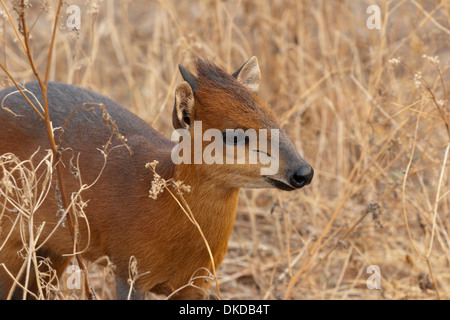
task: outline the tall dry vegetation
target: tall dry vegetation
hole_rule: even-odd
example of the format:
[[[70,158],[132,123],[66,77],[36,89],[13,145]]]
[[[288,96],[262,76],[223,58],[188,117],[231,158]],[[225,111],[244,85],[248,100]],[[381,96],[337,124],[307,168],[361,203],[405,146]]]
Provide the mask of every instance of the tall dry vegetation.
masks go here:
[[[168,137],[171,132],[171,112],[175,87],[180,78],[177,68],[179,63],[188,65],[194,56],[208,57],[231,72],[253,54],[258,57],[263,77],[261,97],[275,111],[294,143],[316,171],[313,183],[303,190],[289,193],[273,190],[242,190],[236,223],[230,240],[227,258],[217,272],[222,298],[367,299],[419,299],[450,298],[450,192],[449,181],[450,115],[448,95],[449,81],[450,5],[448,1],[290,1],[286,0],[262,1],[144,1],[132,0],[84,1],[70,1],[82,8],[81,31],[69,31],[64,26],[66,15],[62,14],[49,73],[49,79],[83,86],[109,96],[141,116]],[[56,1],[30,1],[32,6],[27,13],[32,36],[30,42],[37,69],[44,74],[56,6]],[[7,16],[0,14],[0,60],[20,82],[33,81],[34,76]],[[380,30],[369,30],[366,25],[368,5],[380,5],[382,22]],[[381,290],[369,290],[366,284],[367,266],[379,265],[381,276]],[[102,270],[92,274],[107,298],[111,296]],[[3,87],[11,85],[5,74],[1,73]],[[5,1],[16,21],[11,1]]]

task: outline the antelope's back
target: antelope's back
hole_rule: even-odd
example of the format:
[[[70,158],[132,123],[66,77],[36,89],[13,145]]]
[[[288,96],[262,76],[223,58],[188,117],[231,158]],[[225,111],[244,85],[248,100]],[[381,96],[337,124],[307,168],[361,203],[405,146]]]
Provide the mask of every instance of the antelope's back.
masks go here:
[[[101,171],[105,161],[105,157],[101,151],[110,139],[111,143],[107,150],[109,155],[101,179],[93,189],[99,197],[101,193],[108,194],[110,198],[122,194],[130,193],[130,181],[137,181],[132,185],[142,183],[141,189],[144,185],[150,183],[151,176],[145,167],[145,163],[156,160],[163,164],[173,145],[171,141],[164,137],[140,118],[105,96],[76,86],[54,82],[48,82],[48,102],[56,143],[65,150],[63,154],[63,161],[66,168],[66,183],[72,185],[74,191],[80,187],[69,168],[69,163],[76,165],[78,160],[83,183],[88,184],[92,183]],[[0,108],[0,155],[9,152],[13,153],[22,160],[26,160],[39,149],[38,160],[43,152],[50,148],[44,123],[21,94],[14,86],[0,92],[0,102],[4,108]],[[111,123],[105,123],[100,105],[105,105],[107,111],[121,135],[125,137],[132,153],[115,137],[111,138],[113,130]],[[36,98],[42,106],[42,95],[38,82],[32,82],[25,85],[29,99],[39,108]],[[161,175],[166,175],[165,168],[161,166]],[[85,108],[74,110],[82,104]],[[64,132],[61,136],[61,129],[64,125]]]
[[[155,153],[156,158],[159,151],[172,147],[172,142],[161,135],[144,121],[107,97],[89,90],[71,85],[55,82],[48,82],[48,104],[57,143],[61,132],[59,129],[67,122],[61,141],[61,147],[69,147],[75,151],[95,151],[102,148],[111,137],[112,129],[111,123],[105,123],[102,114],[99,104],[106,105],[106,110],[122,135],[133,144],[133,138],[137,138],[148,143],[151,148],[149,158]],[[8,152],[18,153],[26,157],[36,151],[38,146],[42,149],[49,149],[49,144],[43,122],[15,86],[0,92],[0,101],[2,108],[0,108],[0,154]],[[38,82],[30,82],[25,85],[29,99],[40,109],[39,105],[43,104],[41,91]],[[79,108],[72,114],[75,109],[83,104],[84,108]]]
[[[157,219],[156,211],[153,206],[159,205],[154,201],[142,201],[148,199],[148,192],[152,177],[151,172],[145,168],[145,164],[155,159],[161,163],[160,172],[162,176],[170,175],[171,166],[164,166],[173,144],[144,121],[110,99],[94,92],[74,86],[60,83],[50,82],[48,88],[48,103],[56,140],[62,151],[63,175],[66,191],[69,196],[80,189],[80,175],[83,185],[93,185],[82,193],[83,200],[89,203],[85,210],[89,223],[89,231],[86,223],[80,223],[80,247],[85,248],[90,240],[89,250],[84,253],[85,258],[93,260],[103,255],[109,255],[117,245],[117,241],[102,241],[111,234],[110,238],[125,241],[120,237],[126,237],[123,232],[123,228],[136,229],[143,218],[144,205],[149,204],[149,209],[155,212],[153,216]],[[32,161],[36,166],[50,147],[43,121],[15,87],[6,89],[0,92],[0,131],[0,154],[13,153],[21,160],[26,160],[36,153]],[[41,237],[45,240],[60,218],[55,213],[59,210],[54,181],[50,192],[35,218],[36,225],[46,221]],[[54,253],[63,254],[73,251],[73,243],[65,228],[58,228],[46,244]],[[38,83],[34,82],[25,85],[29,99],[38,107],[42,102],[42,95]],[[113,133],[112,122],[105,122],[99,103],[103,105],[120,133],[127,139],[126,143],[131,150],[124,146],[124,141],[111,136]],[[0,260],[6,260],[5,256],[14,257],[19,249],[13,247],[10,240],[10,252],[0,251]],[[110,139],[111,141],[105,158],[103,150]],[[77,176],[72,165],[79,169]],[[90,110],[76,108],[82,105]],[[0,244],[2,241],[2,233],[0,233]],[[0,213],[2,201],[0,198]],[[0,292],[2,283],[0,278]]]

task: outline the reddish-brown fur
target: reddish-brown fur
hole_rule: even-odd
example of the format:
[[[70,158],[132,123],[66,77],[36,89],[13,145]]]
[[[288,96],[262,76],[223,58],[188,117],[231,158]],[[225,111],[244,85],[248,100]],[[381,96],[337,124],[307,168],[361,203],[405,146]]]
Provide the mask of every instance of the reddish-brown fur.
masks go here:
[[[74,108],[83,103],[91,103],[97,112],[78,110],[67,124],[60,147],[72,149],[64,152],[63,161],[66,166],[64,180],[69,194],[79,189],[79,181],[70,171],[68,166],[72,155],[80,155],[80,170],[83,183],[91,184],[103,165],[103,156],[97,149],[102,147],[110,136],[110,129],[103,124],[97,103],[104,103],[121,132],[127,139],[132,155],[123,147],[115,148],[109,154],[105,169],[97,183],[81,195],[89,203],[85,210],[90,228],[90,242],[88,247],[86,223],[80,218],[80,249],[88,248],[82,253],[85,259],[94,260],[106,254],[116,266],[118,298],[126,298],[129,261],[131,256],[136,257],[138,271],[145,274],[136,281],[136,298],[148,291],[169,294],[188,283],[191,276],[206,274],[201,268],[212,270],[207,248],[200,234],[168,192],[161,193],[156,200],[147,197],[154,174],[144,166],[155,159],[160,163],[155,170],[166,179],[182,180],[192,190],[184,195],[211,248],[217,268],[225,257],[228,240],[234,223],[240,187],[270,187],[282,185],[290,190],[287,176],[307,163],[298,155],[283,130],[280,139],[280,171],[273,177],[275,183],[260,176],[259,165],[209,165],[173,164],[170,155],[174,143],[163,137],[143,121],[107,98],[84,89],[57,83],[49,83],[49,103],[53,127],[61,126]],[[213,64],[199,60],[197,67],[197,85],[192,93],[186,83],[180,85],[177,98],[182,90],[193,98],[194,103],[187,112],[192,120],[202,121],[204,130],[211,128],[224,129],[273,128],[280,129],[271,110],[260,101],[256,94],[243,85],[245,78],[229,75]],[[39,148],[35,161],[49,148],[43,124],[18,92],[4,100],[4,105],[23,118],[0,109],[0,155],[11,151],[21,159],[27,159]],[[37,255],[50,258],[53,267],[60,275],[71,259],[62,255],[72,253],[73,245],[68,228],[61,225]],[[25,260],[17,253],[24,247],[17,227],[0,254],[0,260],[14,276]],[[53,188],[42,207],[35,214],[35,224],[46,223],[40,239],[44,239],[58,222],[58,206]],[[15,217],[15,213],[6,211],[0,225],[0,246],[3,242]],[[176,294],[173,298],[202,298],[206,292],[188,286]],[[0,298],[6,298],[12,283],[10,278],[0,266]],[[187,125],[177,118],[177,108],[184,108],[189,100],[176,103],[174,113],[174,126]],[[40,99],[39,89],[35,82],[26,87]],[[206,289],[209,284],[199,279],[195,285]],[[13,88],[0,92],[0,101],[10,92]],[[20,298],[23,292],[17,288],[13,297]],[[4,201],[0,195],[0,213]],[[31,284],[30,290],[36,290],[36,284]]]

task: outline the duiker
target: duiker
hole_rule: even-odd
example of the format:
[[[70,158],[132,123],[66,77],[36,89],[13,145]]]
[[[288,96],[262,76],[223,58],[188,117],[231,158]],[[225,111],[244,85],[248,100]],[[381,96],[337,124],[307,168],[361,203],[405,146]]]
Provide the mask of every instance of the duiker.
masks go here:
[[[68,193],[78,191],[80,184],[69,163],[79,156],[79,171],[85,184],[92,183],[104,165],[104,156],[99,150],[111,136],[111,129],[104,125],[101,111],[72,110],[83,104],[104,105],[122,135],[126,137],[131,153],[125,148],[115,148],[109,152],[104,169],[96,183],[82,194],[83,200],[88,202],[85,212],[89,224],[79,221],[79,248],[86,248],[82,257],[91,261],[106,255],[115,263],[117,299],[127,298],[130,257],[135,256],[140,276],[134,285],[133,298],[142,298],[147,291],[169,295],[176,291],[170,298],[184,299],[203,298],[210,284],[203,278],[195,280],[195,286],[187,286],[192,276],[205,275],[205,269],[211,270],[212,263],[204,240],[169,192],[162,192],[154,199],[148,197],[154,175],[145,164],[157,160],[156,172],[165,180],[173,179],[191,187],[191,191],[183,195],[203,232],[212,253],[216,267],[220,265],[226,254],[228,242],[235,218],[240,188],[277,188],[289,191],[299,189],[309,184],[313,177],[313,170],[300,155],[276,120],[276,116],[257,96],[261,78],[258,61],[254,56],[231,75],[212,63],[201,59],[196,60],[196,76],[180,65],[180,71],[184,81],[176,87],[172,122],[175,129],[193,130],[193,123],[201,121],[203,131],[213,128],[224,132],[224,148],[245,148],[248,153],[260,153],[270,158],[272,150],[268,147],[263,150],[250,145],[247,140],[227,139],[226,129],[266,129],[270,132],[277,132],[278,142],[276,156],[278,171],[271,175],[261,174],[262,163],[218,164],[172,163],[171,154],[176,144],[163,136],[141,119],[105,96],[72,85],[50,82],[48,88],[48,100],[53,128],[64,127],[59,150],[64,150],[62,160],[65,165],[64,181]],[[0,100],[12,113],[0,108],[0,154],[13,153],[21,159],[27,159],[38,149],[37,160],[49,147],[43,123],[20,93],[9,94],[15,91],[15,87],[0,91]],[[4,212],[0,232],[0,245],[9,236],[8,240],[0,252],[0,263],[4,263],[12,275],[17,275],[25,260],[20,253],[23,245],[19,226],[13,226],[17,213],[10,209],[0,195],[0,212]],[[73,242],[67,227],[60,225],[40,249],[37,256],[49,259],[52,267],[60,276],[68,265],[73,248]],[[45,239],[61,219],[56,214],[59,209],[54,184],[44,203],[34,216],[35,225],[45,222],[40,239]],[[6,298],[14,282],[4,269],[0,267],[0,298]],[[26,89],[42,102],[42,96],[38,83],[26,83]],[[22,298],[22,289],[17,284],[12,298]],[[29,278],[29,290],[36,293],[36,279]],[[266,146],[271,146],[272,134],[268,134]],[[35,101],[31,94],[27,93],[31,100]],[[202,151],[206,143],[200,146]]]

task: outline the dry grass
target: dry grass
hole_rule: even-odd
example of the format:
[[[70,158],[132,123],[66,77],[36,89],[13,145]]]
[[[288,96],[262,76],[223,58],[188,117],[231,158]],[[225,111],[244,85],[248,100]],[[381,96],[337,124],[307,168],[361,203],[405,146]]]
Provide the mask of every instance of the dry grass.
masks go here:
[[[288,193],[274,190],[242,190],[237,218],[225,261],[217,271],[222,299],[421,299],[450,298],[450,250],[449,99],[449,37],[450,5],[448,1],[290,1],[286,0],[174,1],[114,0],[84,2],[70,1],[82,8],[82,23],[80,32],[66,30],[62,25],[56,38],[49,78],[86,87],[107,95],[135,112],[167,136],[172,132],[171,113],[175,86],[181,80],[177,67],[179,63],[188,65],[194,56],[208,57],[231,72],[251,56],[258,56],[264,78],[260,96],[275,111],[294,143],[316,171],[313,183],[302,191]],[[44,74],[56,6],[55,0],[43,8],[40,1],[30,1],[29,24],[32,36],[30,42],[37,69]],[[7,19],[0,14],[0,60],[17,80],[24,82],[35,78]],[[94,268],[91,280],[105,298],[111,298],[108,270]],[[380,5],[382,20],[381,30],[368,30],[366,8],[372,4]],[[371,265],[379,265],[381,274],[381,290],[368,290],[366,268]],[[3,87],[11,85],[5,74],[1,73]],[[439,56],[439,61],[429,58]]]

